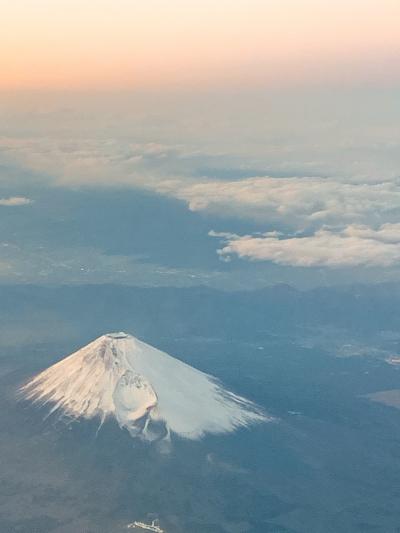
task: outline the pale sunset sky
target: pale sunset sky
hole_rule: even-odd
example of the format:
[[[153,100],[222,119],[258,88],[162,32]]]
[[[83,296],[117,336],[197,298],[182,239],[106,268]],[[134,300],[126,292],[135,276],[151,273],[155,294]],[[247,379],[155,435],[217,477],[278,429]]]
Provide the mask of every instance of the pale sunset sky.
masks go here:
[[[1,6],[2,30],[0,36],[0,88],[4,90],[70,88],[156,88],[170,86],[220,86],[226,84],[279,86],[303,83],[375,81],[376,76],[389,82],[399,79],[400,37],[400,2],[396,0],[273,0],[205,0],[198,2],[183,0],[99,0],[93,1],[71,0],[4,0]]]

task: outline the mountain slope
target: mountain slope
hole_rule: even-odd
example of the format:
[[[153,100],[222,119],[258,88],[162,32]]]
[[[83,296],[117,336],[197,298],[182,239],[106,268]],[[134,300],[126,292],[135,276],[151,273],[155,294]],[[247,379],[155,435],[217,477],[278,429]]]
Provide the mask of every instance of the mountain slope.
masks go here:
[[[220,383],[212,377],[123,332],[104,335],[37,375],[22,388],[23,396],[38,403],[51,405],[51,412],[59,411],[64,415],[74,418],[100,418],[102,423],[108,416],[114,416],[122,429],[126,428],[133,437],[139,437],[145,440],[169,440],[171,432],[188,439],[199,439],[206,433],[223,433],[233,431],[237,428],[268,419],[259,409],[249,401],[224,389]]]

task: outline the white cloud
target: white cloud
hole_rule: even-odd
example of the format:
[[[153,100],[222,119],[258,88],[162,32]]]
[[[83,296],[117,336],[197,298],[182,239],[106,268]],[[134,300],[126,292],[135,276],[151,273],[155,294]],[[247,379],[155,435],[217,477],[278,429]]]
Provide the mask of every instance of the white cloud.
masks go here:
[[[136,143],[111,139],[22,139],[2,138],[0,142],[0,152],[3,158],[23,165],[41,175],[47,184],[70,187],[85,186],[137,187],[184,201],[192,211],[208,211],[221,216],[234,216],[266,223],[282,223],[298,230],[320,227],[324,224],[357,223],[380,224],[400,220],[400,179],[369,179],[334,177],[329,178],[292,176],[284,177],[258,176],[235,180],[222,180],[193,177],[193,152],[178,145],[167,145],[152,143]],[[196,155],[203,164],[209,156],[204,153]]]
[[[233,254],[244,259],[256,261],[269,261],[277,264],[304,267],[324,266],[331,267],[350,267],[359,266],[382,267],[392,267],[400,262],[400,223],[398,224],[384,224],[376,230],[364,225],[350,225],[340,231],[335,231],[331,229],[321,229],[309,236],[298,236],[287,238],[280,238],[279,234],[267,233],[260,236],[246,235],[242,236],[226,233],[209,232],[211,236],[218,237],[224,239],[224,246],[217,251],[222,258],[230,258]]]
[[[65,187],[88,186],[113,186],[136,187],[186,202],[191,211],[205,211],[225,217],[232,216],[257,221],[262,229],[289,230],[294,234],[288,237],[276,232],[240,236],[231,234],[217,235],[225,241],[225,245],[218,253],[227,262],[234,255],[250,260],[269,261],[277,264],[300,266],[355,266],[360,265],[392,267],[398,263],[400,243],[397,236],[400,219],[400,179],[371,179],[335,177],[282,177],[258,176],[233,180],[194,178],[190,151],[186,151],[180,146],[146,143],[120,142],[116,140],[74,139],[52,140],[43,138],[36,140],[2,138],[0,142],[2,154],[43,175],[46,183]],[[13,198],[0,201],[4,205],[23,205],[30,200]],[[186,163],[191,171],[191,177],[183,177]]]
[[[167,169],[174,168],[181,160],[182,154],[178,145],[165,145],[153,143],[133,143],[126,141],[117,141],[113,139],[75,139],[71,138],[59,139],[40,138],[36,139],[24,138],[0,138],[0,157],[5,163],[22,166],[35,173],[46,184],[52,186],[77,187],[81,186],[108,187],[140,187],[145,189],[154,190],[162,179],[168,177]]]
[[[396,182],[360,183],[335,179],[312,177],[289,177],[285,178],[263,177],[255,177],[234,181],[214,181],[192,184],[174,184],[170,189],[171,194],[187,202],[191,210],[196,211],[209,210],[218,214],[229,214],[262,221],[279,221],[301,227],[326,223],[336,223],[344,220],[348,222],[362,222],[368,217],[383,219],[395,210],[400,210],[400,185]]]
[[[0,198],[0,206],[7,206],[11,207],[18,206],[22,206],[27,205],[32,203],[32,200],[28,198],[24,197],[11,197],[7,198]]]

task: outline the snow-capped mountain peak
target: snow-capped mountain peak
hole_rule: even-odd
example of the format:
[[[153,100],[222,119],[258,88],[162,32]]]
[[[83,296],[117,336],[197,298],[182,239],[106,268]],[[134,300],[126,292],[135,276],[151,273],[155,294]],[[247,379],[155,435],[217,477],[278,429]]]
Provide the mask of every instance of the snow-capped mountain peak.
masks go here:
[[[26,398],[42,404],[51,404],[51,412],[58,411],[70,417],[88,419],[99,417],[102,423],[107,417],[114,416],[121,427],[126,428],[132,436],[148,440],[169,440],[171,432],[186,438],[195,439],[202,437],[206,433],[223,433],[233,431],[237,428],[268,419],[260,409],[251,402],[226,390],[216,379],[123,332],[104,335],[40,373],[21,388]]]

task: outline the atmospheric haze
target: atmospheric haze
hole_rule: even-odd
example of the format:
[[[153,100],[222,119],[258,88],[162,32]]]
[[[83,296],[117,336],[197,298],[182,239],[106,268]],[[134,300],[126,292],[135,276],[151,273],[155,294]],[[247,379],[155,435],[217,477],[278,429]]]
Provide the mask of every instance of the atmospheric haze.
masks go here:
[[[99,417],[102,424],[109,416],[114,416],[121,428],[126,428],[132,436],[148,441],[155,441],[168,445],[172,433],[188,439],[200,439],[206,432],[215,434],[231,432],[240,427],[268,420],[267,416],[253,403],[228,391],[214,378],[125,333],[119,332],[104,335],[39,374],[21,388],[23,397],[43,405],[51,405],[50,413],[57,412],[73,419],[83,418],[88,419]]]

